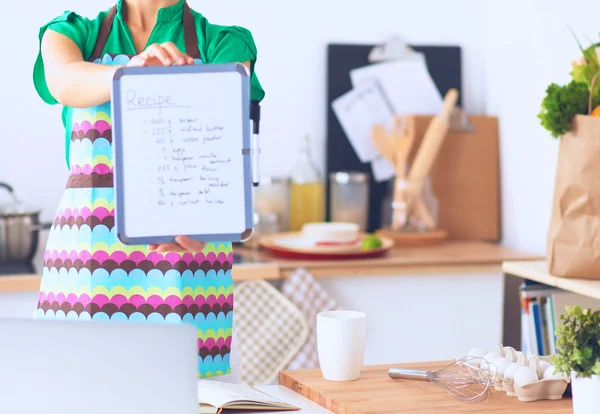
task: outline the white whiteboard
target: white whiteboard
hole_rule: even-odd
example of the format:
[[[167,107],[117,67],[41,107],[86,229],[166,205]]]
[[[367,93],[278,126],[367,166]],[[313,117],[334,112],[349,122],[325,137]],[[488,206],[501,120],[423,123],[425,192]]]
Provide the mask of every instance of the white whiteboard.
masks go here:
[[[127,244],[143,244],[172,242],[176,236],[183,235],[204,241],[239,241],[251,235],[252,221],[249,97],[249,80],[246,68],[240,64],[144,68],[123,68],[114,76],[112,101],[115,192],[116,203],[115,210],[117,232],[121,241]]]

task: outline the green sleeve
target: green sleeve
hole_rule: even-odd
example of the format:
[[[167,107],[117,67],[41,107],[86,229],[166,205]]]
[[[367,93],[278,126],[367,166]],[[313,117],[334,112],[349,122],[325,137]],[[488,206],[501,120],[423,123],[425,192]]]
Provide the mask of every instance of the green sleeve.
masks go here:
[[[36,90],[40,96],[46,103],[54,105],[58,102],[52,95],[49,90],[46,82],[44,64],[41,54],[41,42],[45,32],[49,29],[64,35],[71,39],[82,51],[83,55],[88,35],[88,29],[87,20],[72,12],[67,11],[54,19],[42,27],[39,32],[39,40],[40,46],[34,66],[33,80]]]
[[[265,93],[254,70],[254,68],[257,58],[257,50],[251,33],[246,29],[237,26],[225,27],[217,33],[210,42],[207,49],[207,53],[208,63],[218,63],[241,62],[251,61],[251,99],[260,101],[264,98]]]

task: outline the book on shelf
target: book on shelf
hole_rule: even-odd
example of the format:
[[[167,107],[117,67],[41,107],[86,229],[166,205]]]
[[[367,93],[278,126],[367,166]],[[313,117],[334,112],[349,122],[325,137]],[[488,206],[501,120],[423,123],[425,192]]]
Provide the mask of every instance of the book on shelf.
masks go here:
[[[200,407],[200,413],[219,413],[231,411],[254,411],[258,412],[281,411],[297,411],[299,408],[264,393],[248,385],[234,384],[208,380],[198,380],[198,396]]]
[[[529,283],[523,283],[520,287],[521,315],[521,336],[522,340],[521,347],[524,352],[535,355],[550,355],[556,353],[556,338],[555,334],[556,330],[555,294],[561,290],[535,282]]]

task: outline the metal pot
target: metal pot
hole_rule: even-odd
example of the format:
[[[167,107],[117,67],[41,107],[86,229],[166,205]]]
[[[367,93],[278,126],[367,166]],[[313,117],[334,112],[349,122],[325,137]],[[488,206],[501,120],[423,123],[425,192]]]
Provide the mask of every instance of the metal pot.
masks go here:
[[[12,197],[13,202],[5,205],[0,206],[0,264],[30,264],[35,256],[38,248],[39,240],[39,231],[50,228],[53,223],[40,223],[39,216],[41,211],[27,208],[19,201],[12,186],[0,181],[0,187],[8,191]]]

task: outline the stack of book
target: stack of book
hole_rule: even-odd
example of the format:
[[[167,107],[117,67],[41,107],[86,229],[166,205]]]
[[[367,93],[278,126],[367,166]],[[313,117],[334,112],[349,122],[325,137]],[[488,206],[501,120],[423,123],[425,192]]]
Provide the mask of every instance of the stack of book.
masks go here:
[[[555,334],[557,325],[557,315],[555,307],[555,294],[562,291],[560,289],[554,288],[538,283],[527,281],[520,286],[521,313],[521,347],[522,351],[528,354],[539,355],[551,355],[556,353],[556,338]]]

